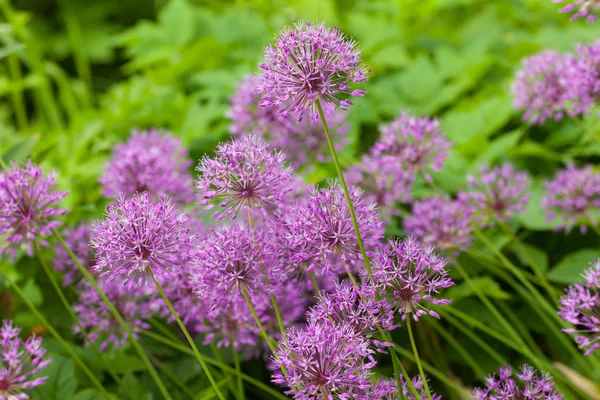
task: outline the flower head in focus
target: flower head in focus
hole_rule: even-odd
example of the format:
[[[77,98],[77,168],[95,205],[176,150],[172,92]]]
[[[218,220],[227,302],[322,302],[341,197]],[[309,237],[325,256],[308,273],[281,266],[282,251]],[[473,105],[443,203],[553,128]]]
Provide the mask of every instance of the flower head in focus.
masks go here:
[[[506,365],[501,367],[498,373],[486,377],[486,388],[476,388],[473,392],[473,396],[475,400],[517,399],[525,399],[562,400],[563,396],[554,387],[552,379],[548,373],[539,373],[532,367],[524,364],[514,378],[511,366]]]
[[[42,346],[43,339],[34,335],[30,336],[26,340],[22,340],[19,336],[21,329],[13,326],[12,320],[4,320],[0,332],[0,349],[2,360],[2,366],[0,369],[0,399],[7,400],[22,400],[31,398],[23,391],[31,389],[42,384],[46,381],[47,377],[34,377],[39,373],[52,361],[44,358],[46,351]]]
[[[65,231],[64,241],[82,264],[86,268],[91,269],[94,264],[94,256],[89,244],[90,240],[90,234],[88,225],[83,224]],[[54,266],[56,270],[64,272],[63,281],[63,286],[69,286],[77,282],[83,276],[63,246],[58,242],[55,248]]]
[[[321,102],[325,112],[331,114],[338,109],[344,110],[353,103],[346,97],[351,96],[360,97],[366,93],[361,90],[352,90],[350,84],[365,81],[367,69],[359,66],[361,58],[355,42],[349,39],[336,28],[330,29],[319,23],[299,23],[290,28],[283,29],[276,38],[276,44],[265,47],[263,63],[258,66],[263,70],[257,87],[262,94],[261,106],[277,108],[279,116],[283,119],[294,113],[298,121],[303,117],[306,110],[310,110],[315,118],[317,114],[316,101]]]
[[[204,156],[197,168],[200,173],[197,182],[197,187],[200,191],[203,199],[199,204],[206,205],[205,209],[210,210],[218,206],[220,210],[213,214],[218,220],[226,217],[235,218],[239,210],[262,209],[267,205],[275,203],[283,199],[288,188],[288,184],[292,178],[291,170],[284,165],[284,155],[278,151],[273,151],[265,141],[256,136],[247,136],[242,138],[219,144],[214,158]]]
[[[559,10],[562,13],[573,13],[569,20],[573,20],[581,18],[585,18],[586,22],[590,23],[595,22],[597,18],[597,14],[600,10],[600,0],[567,0],[568,4]],[[553,0],[553,2],[558,3],[562,3],[566,0]]]
[[[44,175],[40,167],[29,161],[21,167],[14,161],[8,170],[0,170],[0,255],[8,251],[14,259],[18,247],[26,251],[29,256],[33,256],[34,243],[41,246],[49,246],[45,238],[51,234],[53,229],[62,225],[61,221],[56,221],[54,217],[64,214],[68,211],[57,208],[57,203],[68,193],[55,191],[56,178],[54,174]]]
[[[116,202],[107,207],[105,218],[91,226],[91,245],[96,253],[96,263],[92,270],[99,273],[109,281],[118,276],[124,277],[123,284],[130,288],[134,285],[148,284],[150,281],[148,268],[155,275],[164,275],[168,278],[174,273],[179,273],[179,268],[187,254],[182,248],[188,246],[193,237],[189,236],[186,224],[190,216],[177,211],[168,197],[154,201],[150,199],[149,194],[146,192],[141,194],[136,194],[127,200],[122,194],[116,198]]]
[[[566,296],[560,297],[561,308],[558,314],[567,321],[577,326],[576,328],[568,328],[563,330],[568,333],[578,335],[576,339],[580,349],[585,349],[585,356],[593,353],[596,349],[600,348],[600,260],[595,260],[590,269],[586,270],[583,276],[585,283],[572,285],[567,289]]]

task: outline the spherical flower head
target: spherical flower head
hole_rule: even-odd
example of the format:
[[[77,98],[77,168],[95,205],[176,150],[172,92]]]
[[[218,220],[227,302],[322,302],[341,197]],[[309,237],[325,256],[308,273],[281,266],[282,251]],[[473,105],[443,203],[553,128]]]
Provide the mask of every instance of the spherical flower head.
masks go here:
[[[57,209],[57,204],[69,192],[60,192],[55,190],[56,178],[54,174],[44,175],[41,168],[29,161],[22,167],[13,161],[9,169],[0,171],[0,255],[8,251],[14,259],[18,247],[23,249],[29,256],[33,256],[34,244],[41,246],[49,246],[45,238],[52,234],[52,230],[62,225],[62,222],[54,220],[56,216],[66,214],[67,210]]]
[[[288,238],[300,250],[295,256],[296,262],[307,262],[309,270],[319,265],[326,270],[330,268],[341,260],[349,268],[362,261],[351,216],[344,193],[337,181],[331,181],[329,187],[320,189],[316,187],[312,187],[309,195],[303,200],[288,207],[284,216],[284,222],[288,230]],[[377,212],[375,204],[362,199],[362,190],[355,188],[350,188],[350,195],[354,208],[359,228],[366,248],[372,248],[377,246],[383,234],[383,224]]]
[[[446,260],[435,253],[432,246],[419,244],[412,236],[401,241],[395,240],[390,241],[388,248],[379,252],[372,260],[373,274],[368,278],[393,311],[399,313],[403,321],[411,314],[416,322],[420,316],[427,314],[439,318],[437,313],[427,308],[427,303],[438,304],[450,304],[450,300],[439,299],[435,297],[443,289],[451,287],[454,283],[445,268]]]
[[[565,97],[568,101],[569,110],[568,111],[570,116],[575,116],[583,113],[588,114],[591,109],[596,105],[600,96],[600,40],[595,43],[590,45],[581,45],[577,46],[576,56],[565,56],[563,63],[563,73],[568,84]]]
[[[288,184],[291,180],[292,174],[290,169],[284,165],[285,156],[281,152],[271,150],[269,145],[257,136],[247,136],[242,138],[219,144],[213,159],[205,155],[196,169],[200,172],[197,182],[197,186],[203,198],[199,203],[206,206],[205,210],[211,210],[218,206],[219,210],[212,215],[217,219],[228,217],[234,219],[241,208],[245,210],[259,209],[264,211],[265,206],[282,201],[288,189]]]
[[[90,240],[90,235],[89,228],[85,223],[76,227],[66,230],[64,236],[64,241],[82,264],[85,267],[89,269],[94,265],[94,256],[89,244]],[[79,281],[83,275],[82,275],[77,266],[73,261],[63,246],[57,242],[55,249],[54,265],[57,271],[63,271],[63,286],[69,286]]]
[[[567,0],[568,4],[561,8],[558,12],[565,13],[573,13],[569,20],[573,20],[581,18],[585,18],[587,23],[595,22],[597,18],[597,14],[600,10],[600,1],[596,0]],[[553,0],[553,2],[558,3],[562,3],[566,0]]]
[[[349,166],[345,173],[345,177],[349,185],[359,187],[364,191],[366,200],[370,201],[377,204],[381,216],[384,220],[389,221],[393,215],[399,214],[396,204],[400,202],[404,203],[412,201],[411,191],[413,187],[415,175],[407,169],[403,168],[403,162],[400,156],[388,155],[382,155],[375,157],[371,155],[366,155],[362,157],[360,162]]]
[[[486,377],[486,388],[476,388],[473,392],[473,398],[476,400],[517,399],[525,399],[562,400],[563,396],[554,387],[552,379],[548,373],[539,373],[531,366],[526,364],[521,367],[520,373],[513,377],[513,371],[511,367],[507,365],[501,367],[498,373]]]
[[[569,165],[568,167],[558,172],[554,179],[545,182],[546,192],[542,199],[542,208],[546,211],[549,222],[557,218],[561,222],[557,229],[563,229],[568,232],[575,226],[579,226],[582,233],[586,231],[588,225],[597,226],[600,221],[600,173],[594,171],[591,165],[579,169],[573,165]]]
[[[167,279],[173,274],[177,274],[179,266],[185,261],[186,253],[181,251],[182,247],[188,246],[192,239],[186,226],[189,216],[178,211],[168,197],[157,200],[152,200],[147,192],[135,195],[128,199],[123,195],[119,195],[114,203],[107,207],[105,218],[91,226],[91,245],[96,253],[96,264],[91,268],[109,281],[119,276],[124,278],[123,284],[130,288],[134,285],[148,284],[151,280],[149,271],[158,276],[163,274]]]
[[[286,385],[291,388],[286,394],[293,395],[293,399],[306,400],[318,399],[323,400],[328,400],[333,393],[340,398],[352,398],[348,395],[354,391],[368,389],[372,384],[368,378],[371,374],[370,370],[375,364],[368,341],[356,337],[352,328],[341,325],[329,324],[310,324],[304,330],[290,329],[287,333],[287,339],[280,342],[279,347],[276,351],[278,357],[274,361],[278,368],[285,367],[288,372],[287,376],[277,373],[273,374],[273,382]]]
[[[555,51],[547,50],[524,59],[522,68],[517,74],[512,88],[515,108],[526,111],[521,119],[529,121],[531,125],[544,123],[548,118],[553,117],[557,120],[562,119],[565,113],[565,95],[569,83],[564,72],[565,56]]]
[[[567,290],[566,295],[560,298],[561,308],[558,314],[567,321],[577,326],[577,328],[572,328],[564,329],[564,331],[570,334],[578,335],[575,340],[579,344],[579,348],[585,351],[585,356],[593,353],[596,349],[600,348],[600,260],[595,260],[592,264],[591,268],[585,271],[584,276],[584,283],[571,285]]]
[[[86,330],[91,340],[99,342],[99,348],[102,352],[109,347],[117,348],[125,345],[128,339],[128,334],[114,317],[95,289],[88,281],[82,280],[78,285],[79,298],[73,306],[73,310],[77,316],[82,328]],[[152,328],[146,321],[153,316],[157,316],[160,308],[164,307],[154,287],[136,286],[129,288],[118,278],[110,281],[99,279],[97,282],[100,288],[117,310],[131,329],[136,339],[141,331]],[[74,325],[73,330],[77,333],[82,334],[78,325]]]
[[[471,210],[465,207],[463,203],[444,196],[438,196],[413,203],[412,214],[404,220],[404,228],[408,234],[416,237],[424,243],[436,247],[445,253],[456,254],[464,250],[469,247],[472,241],[472,230],[470,226]]]
[[[355,42],[349,39],[336,28],[330,29],[319,23],[304,23],[300,22],[289,28],[284,28],[276,38],[276,44],[265,47],[263,63],[258,66],[263,70],[258,87],[263,96],[259,106],[276,107],[282,120],[293,113],[298,121],[302,118],[305,111],[310,110],[314,118],[317,118],[316,102],[319,101],[326,112],[331,114],[338,109],[346,110],[353,103],[346,98],[350,96],[360,97],[366,93],[361,90],[352,90],[350,85],[365,81],[367,69],[359,66],[361,58]]]
[[[375,384],[363,393],[357,393],[353,399],[362,400],[393,400],[398,398],[398,385],[395,379],[379,378]],[[416,376],[411,379],[412,384],[419,397],[415,398],[414,394],[402,375],[399,378],[401,382],[403,396],[402,398],[410,400],[419,400],[427,398],[427,393],[424,388],[423,382],[420,376]],[[432,400],[441,400],[441,396],[431,392]]]
[[[181,145],[181,141],[169,134],[160,132],[156,130],[151,130],[147,132],[135,132],[127,142],[116,146],[111,160],[99,181],[103,186],[103,192],[106,197],[113,197],[121,193],[131,196],[136,193],[148,192],[152,198],[171,197],[175,203],[185,203],[193,201],[194,197],[193,188],[193,179],[188,169],[192,163],[186,159],[189,151]]]
[[[30,336],[26,340],[22,340],[19,336],[21,329],[13,326],[12,320],[4,320],[0,332],[0,349],[2,360],[2,366],[0,369],[0,399],[5,400],[16,400],[29,399],[29,396],[23,391],[31,389],[44,383],[47,377],[35,377],[52,361],[44,358],[46,351],[42,346],[43,339],[34,335]]]
[[[493,226],[497,222],[504,223],[511,218],[524,212],[530,194],[528,193],[530,182],[527,174],[523,172],[517,172],[511,164],[507,163],[493,169],[488,166],[484,166],[477,177],[473,176],[468,177],[469,186],[473,189],[465,193],[459,193],[458,197],[460,201],[473,208],[473,217],[480,226]]]

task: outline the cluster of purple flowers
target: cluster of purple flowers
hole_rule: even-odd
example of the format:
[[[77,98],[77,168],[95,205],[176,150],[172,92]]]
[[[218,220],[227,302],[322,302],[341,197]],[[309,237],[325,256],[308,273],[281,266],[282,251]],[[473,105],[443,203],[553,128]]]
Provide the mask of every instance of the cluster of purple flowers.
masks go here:
[[[581,18],[585,18],[586,22],[590,23],[595,22],[597,18],[597,14],[600,10],[600,2],[597,0],[570,0],[570,3],[561,8],[559,11],[563,13],[573,13],[570,19],[573,20]],[[566,0],[553,0],[553,2],[558,3],[562,3]]]
[[[473,396],[475,400],[516,399],[527,399],[560,400],[564,397],[554,387],[553,381],[549,374],[545,373],[540,374],[532,367],[528,365],[523,365],[520,370],[520,373],[516,374],[516,380],[513,376],[513,369],[509,366],[502,366],[497,374],[491,375],[486,378],[486,387],[474,389]]]

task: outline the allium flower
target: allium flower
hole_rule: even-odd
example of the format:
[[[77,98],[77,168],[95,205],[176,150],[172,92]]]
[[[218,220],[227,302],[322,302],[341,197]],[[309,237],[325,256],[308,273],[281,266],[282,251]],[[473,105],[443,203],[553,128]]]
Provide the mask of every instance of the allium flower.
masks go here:
[[[353,103],[347,99],[347,95],[360,97],[366,93],[361,90],[351,90],[350,84],[365,81],[366,69],[359,66],[361,59],[355,42],[347,38],[336,28],[332,29],[326,28],[323,24],[298,23],[292,28],[286,28],[279,33],[274,46],[266,46],[264,54],[264,62],[258,66],[264,70],[257,88],[264,94],[259,106],[276,107],[282,119],[294,113],[299,121],[307,110],[311,110],[315,118],[317,114],[316,101],[320,101],[325,111],[331,113],[338,109],[344,110]]]
[[[125,345],[128,339],[128,334],[123,329],[102,300],[93,286],[87,281],[81,281],[78,286],[79,300],[73,305],[73,309],[81,325],[87,332],[92,341],[100,341],[99,350],[104,351],[110,344],[115,348]],[[100,288],[108,298],[131,329],[135,337],[142,331],[152,327],[145,321],[151,317],[157,315],[160,308],[164,307],[153,286],[135,286],[128,289],[120,279],[110,281],[98,280],[97,282]],[[72,328],[77,333],[81,334],[78,324]]]
[[[350,266],[355,264],[362,259],[358,246],[350,212],[343,192],[337,181],[332,181],[329,188],[319,189],[313,186],[309,196],[302,201],[288,207],[284,216],[284,222],[288,230],[288,237],[291,242],[296,245],[297,253],[294,257],[296,262],[309,262],[308,269],[312,269],[315,265],[320,264],[326,271],[340,259],[346,264]],[[383,233],[383,223],[377,213],[376,205],[361,199],[362,191],[351,187],[351,199],[353,203],[360,231],[366,248],[372,248],[377,246]]]
[[[412,173],[423,173],[426,179],[431,179],[427,171],[432,170],[438,173],[441,168],[452,144],[440,130],[438,119],[431,119],[427,117],[417,117],[404,113],[388,124],[380,127],[381,137],[374,145],[371,152],[375,158],[385,154],[397,156],[401,162],[402,168]]]
[[[516,374],[516,380],[513,376],[513,372],[510,366],[506,365],[501,367],[498,374],[494,374],[486,377],[486,388],[476,388],[473,392],[473,396],[475,400],[488,400],[505,399],[510,400],[527,399],[560,400],[564,397],[554,387],[552,379],[548,373],[539,374],[534,368],[528,365],[522,365],[520,373]]]
[[[210,210],[217,206],[223,210],[214,213],[215,218],[220,219],[228,216],[233,220],[242,206],[246,210],[257,208],[262,209],[269,204],[273,204],[282,200],[287,190],[287,185],[291,180],[291,170],[284,165],[284,155],[280,152],[271,150],[268,144],[258,137],[254,136],[249,136],[236,140],[219,144],[217,149],[215,158],[204,157],[196,169],[202,174],[198,177],[197,187],[201,192],[203,199],[199,204],[206,205],[205,209]]]
[[[25,341],[19,338],[21,328],[13,327],[12,320],[4,320],[0,332],[0,340],[2,363],[0,370],[0,400],[16,400],[29,399],[30,397],[22,391],[31,389],[42,384],[46,381],[47,377],[33,377],[42,371],[52,360],[44,359],[46,351],[43,347],[41,347],[43,339],[34,335],[30,336]]]
[[[459,193],[459,200],[473,207],[473,217],[481,226],[492,226],[498,221],[502,223],[515,216],[524,212],[529,196],[529,179],[527,174],[523,172],[517,172],[511,164],[507,163],[493,169],[488,166],[484,166],[477,177],[469,176],[468,181],[473,190],[465,193]]]
[[[380,378],[374,385],[364,393],[357,393],[353,399],[360,400],[393,400],[398,398],[398,387],[395,379]],[[419,400],[427,398],[427,394],[420,376],[416,376],[412,378],[411,383],[420,397],[416,398],[402,375],[400,375],[400,379],[402,387],[403,398],[410,400]],[[433,400],[441,400],[442,396],[431,393]]]
[[[600,348],[600,260],[595,260],[592,264],[591,268],[585,271],[584,276],[584,284],[575,284],[570,286],[567,290],[566,296],[561,297],[560,302],[562,307],[558,314],[567,321],[575,325],[581,326],[581,329],[575,329],[571,328],[563,330],[570,334],[576,334],[580,335],[575,339],[581,349],[585,349],[585,356],[593,353],[596,349]]]
[[[94,256],[89,244],[90,238],[89,229],[87,225],[83,224],[73,228],[69,229],[65,231],[64,241],[82,264],[85,267],[89,269],[94,265]],[[54,263],[56,270],[64,272],[63,281],[63,286],[69,286],[77,282],[83,276],[63,246],[59,243],[56,244],[55,251]]]
[[[420,245],[414,238],[410,237],[401,241],[393,240],[387,249],[379,252],[372,260],[373,273],[369,279],[390,306],[394,312],[400,313],[404,321],[411,313],[415,321],[421,316],[427,314],[439,318],[437,313],[428,309],[425,303],[440,304],[451,304],[450,300],[439,299],[435,297],[441,290],[455,285],[445,268],[446,260],[434,253],[433,247]]]
[[[56,179],[54,174],[43,175],[41,168],[29,161],[22,168],[14,161],[8,170],[0,171],[0,255],[8,250],[12,257],[16,257],[16,250],[20,246],[29,256],[33,256],[33,249],[34,243],[41,246],[49,246],[44,238],[50,235],[53,229],[60,226],[63,222],[55,221],[54,217],[65,214],[68,210],[63,210],[56,207],[58,203],[68,192],[58,192],[54,190]]]
[[[181,251],[182,246],[188,245],[193,238],[189,236],[186,226],[189,216],[176,210],[169,198],[164,198],[155,201],[151,200],[147,192],[140,194],[135,194],[130,200],[121,195],[116,198],[116,202],[107,207],[105,219],[93,224],[91,228],[91,246],[96,252],[96,264],[92,267],[93,271],[98,272],[109,281],[118,276],[125,276],[123,284],[129,286],[147,284],[151,280],[148,275],[148,267],[156,275],[163,275],[167,278],[177,271],[187,254]]]
[[[472,231],[470,224],[471,210],[465,207],[461,202],[452,200],[444,196],[440,196],[423,200],[414,203],[411,216],[405,218],[404,223],[405,230],[408,234],[416,237],[424,243],[434,246],[444,252],[457,253],[469,247],[472,241]]]
[[[349,165],[345,173],[345,177],[349,185],[359,187],[364,190],[366,199],[375,203],[378,207],[382,218],[389,221],[392,215],[397,215],[396,203],[401,202],[408,202],[412,200],[411,191],[413,186],[415,174],[404,168],[402,159],[398,156],[386,155],[382,155],[375,157],[371,155],[365,155],[358,164]]]
[[[188,171],[192,161],[186,159],[189,151],[182,146],[180,140],[168,134],[154,130],[147,132],[134,132],[131,138],[125,143],[116,146],[113,156],[99,182],[105,187],[103,192],[106,197],[113,197],[121,193],[131,196],[135,193],[147,192],[154,198],[169,196],[177,203],[184,203],[193,201],[194,197],[192,176]]]
[[[375,364],[372,355],[373,351],[369,347],[369,342],[356,337],[352,328],[343,325],[325,324],[311,324],[304,330],[291,329],[287,333],[287,340],[281,341],[279,347],[276,351],[278,358],[273,361],[278,368],[285,367],[288,373],[287,377],[279,373],[273,374],[273,382],[286,385],[291,388],[286,394],[293,395],[293,399],[306,400],[318,399],[329,400],[334,395],[341,399],[348,398],[350,394],[356,391],[368,389],[372,384],[368,378],[371,374],[370,370]]]
[[[522,68],[517,74],[512,88],[514,97],[514,107],[525,111],[522,120],[528,120],[531,125],[540,124],[552,116],[557,120],[562,119],[565,113],[565,95],[568,84],[564,71],[565,56],[557,52],[547,50],[524,59]]]
[[[558,172],[554,179],[545,182],[547,192],[542,199],[542,206],[546,213],[549,222],[558,217],[561,222],[560,228],[569,231],[575,226],[579,226],[582,233],[586,231],[588,225],[597,226],[600,221],[600,173],[594,171],[591,165],[579,169],[573,165],[569,165],[568,167]]]
[[[563,73],[568,83],[565,95],[568,101],[569,109],[569,115],[574,116],[587,112],[596,105],[600,97],[600,40],[595,43],[590,45],[581,45],[577,47],[577,53],[575,57],[566,57],[563,66]]]
[[[585,17],[586,18],[586,22],[590,23],[595,22],[597,18],[597,14],[600,10],[600,0],[567,0],[571,2],[559,10],[559,11],[563,13],[571,13],[577,11],[569,18],[572,20]],[[553,0],[553,2],[558,3],[563,3],[565,0]]]

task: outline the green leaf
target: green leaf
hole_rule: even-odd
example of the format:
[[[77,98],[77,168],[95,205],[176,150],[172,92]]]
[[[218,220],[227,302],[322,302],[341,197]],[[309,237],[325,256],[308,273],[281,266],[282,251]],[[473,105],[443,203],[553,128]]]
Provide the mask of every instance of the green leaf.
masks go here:
[[[541,208],[543,194],[546,190],[538,183],[531,185],[530,192],[531,195],[526,205],[525,212],[521,214],[517,217],[518,221],[525,227],[532,230],[552,230],[559,222],[553,221],[548,222],[544,213]]]
[[[22,289],[27,298],[35,305],[38,306],[42,305],[43,301],[43,295],[39,287],[33,279],[29,279]]]
[[[75,400],[92,400],[103,399],[104,395],[94,389],[87,389],[77,393],[72,399]]]
[[[13,161],[20,162],[24,160],[29,157],[33,150],[40,136],[32,136],[21,141],[9,148],[3,156],[3,160],[6,162]]]
[[[513,244],[511,247],[523,265],[529,265],[531,260],[534,264],[532,267],[537,268],[542,272],[546,272],[548,269],[548,256],[545,252],[540,249],[536,247],[526,243],[520,244]]]
[[[119,389],[119,394],[124,398],[129,397],[128,392],[129,392],[134,395],[136,399],[143,400],[152,400],[153,397],[152,394],[145,390],[143,386],[137,378],[129,371],[124,374],[122,381],[122,385]],[[129,388],[129,391],[127,391],[125,387]]]
[[[61,400],[73,400],[77,387],[77,383],[75,377],[74,360],[53,353],[51,357],[52,361],[43,371],[43,374],[49,378],[43,385],[39,386],[32,390],[32,398]]]
[[[144,364],[139,357],[135,356],[131,356],[122,351],[118,351],[114,357],[106,360],[110,367],[117,373],[123,373],[128,371],[133,372],[145,370],[146,368]]]
[[[548,279],[555,282],[570,284],[582,281],[581,275],[586,269],[590,268],[590,263],[600,256],[600,251],[591,249],[583,249],[566,255],[547,275]]]
[[[446,293],[446,297],[455,301],[468,297],[477,295],[473,286],[481,292],[486,294],[489,297],[504,300],[511,298],[511,295],[503,290],[498,283],[488,276],[476,277],[471,279],[471,283],[463,282],[449,289]]]
[[[473,172],[485,164],[491,164],[506,155],[507,150],[516,145],[523,133],[523,129],[519,129],[503,134],[491,142],[483,152],[481,152],[479,156],[472,165],[472,168],[468,171]]]
[[[421,104],[439,90],[442,84],[441,77],[437,70],[436,66],[426,57],[420,57],[411,62],[407,70],[398,78],[398,83],[404,97]]]
[[[158,18],[159,22],[167,35],[169,42],[174,44],[181,45],[185,44],[193,38],[195,31],[194,10],[186,0],[170,0],[160,12]]]

